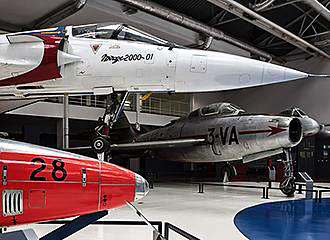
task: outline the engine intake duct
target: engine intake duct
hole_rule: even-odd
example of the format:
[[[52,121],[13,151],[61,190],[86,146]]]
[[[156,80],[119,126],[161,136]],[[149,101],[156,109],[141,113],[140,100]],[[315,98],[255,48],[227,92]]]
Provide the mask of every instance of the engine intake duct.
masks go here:
[[[297,144],[298,143],[302,140],[303,134],[301,122],[296,118],[293,118],[290,123],[289,126],[289,139],[293,144]]]

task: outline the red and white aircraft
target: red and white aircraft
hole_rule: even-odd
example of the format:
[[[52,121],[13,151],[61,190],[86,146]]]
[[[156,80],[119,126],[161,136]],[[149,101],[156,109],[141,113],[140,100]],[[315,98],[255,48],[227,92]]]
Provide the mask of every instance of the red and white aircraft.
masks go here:
[[[131,203],[145,196],[149,190],[148,182],[142,177],[135,173],[110,163],[62,151],[20,142],[4,139],[0,139],[0,177],[1,181],[0,228],[52,220],[77,216],[86,216],[94,221],[99,218],[105,215],[103,211],[125,205],[127,202]],[[0,235],[0,239],[6,239],[5,236]],[[16,234],[17,232],[7,234]]]
[[[115,91],[142,92],[150,91],[165,92],[200,92],[217,91],[250,87],[282,82],[306,78],[313,75],[278,65],[224,53],[195,49],[189,49],[161,39],[124,24],[93,24],[89,25],[61,27],[41,30],[0,35],[0,99],[17,98],[30,98],[54,96],[60,96],[64,93],[73,94],[109,94]]]

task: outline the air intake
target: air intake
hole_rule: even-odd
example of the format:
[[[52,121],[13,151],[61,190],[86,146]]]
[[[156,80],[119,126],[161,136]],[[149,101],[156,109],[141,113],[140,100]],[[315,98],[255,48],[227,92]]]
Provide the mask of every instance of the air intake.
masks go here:
[[[21,190],[3,190],[2,195],[2,202],[3,212],[3,216],[13,216],[23,214],[23,191]]]
[[[293,118],[290,123],[289,126],[289,138],[291,142],[295,144],[300,142],[302,139],[303,135],[301,123],[297,118]]]

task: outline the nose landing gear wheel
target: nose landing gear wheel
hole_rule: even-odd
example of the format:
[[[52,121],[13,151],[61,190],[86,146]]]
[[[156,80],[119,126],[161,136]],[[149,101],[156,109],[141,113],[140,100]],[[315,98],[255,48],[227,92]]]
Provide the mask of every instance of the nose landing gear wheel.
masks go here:
[[[102,137],[98,137],[94,139],[92,143],[92,147],[95,152],[99,154],[102,153],[103,153],[108,151],[110,146],[109,142],[104,138]]]
[[[283,194],[287,195],[289,197],[295,196],[294,195],[296,188],[295,179],[293,178],[287,178],[283,180],[282,180],[280,184],[280,188]]]
[[[293,160],[291,150],[290,148],[284,148],[283,151],[285,154],[286,156],[284,161],[283,159],[284,169],[284,178],[281,182],[280,185],[281,192],[288,196],[291,197],[293,196],[296,189],[295,178],[293,175]]]
[[[236,177],[237,173],[235,167],[227,163],[228,164],[224,165],[221,169],[221,172],[222,182],[230,182],[235,175]]]

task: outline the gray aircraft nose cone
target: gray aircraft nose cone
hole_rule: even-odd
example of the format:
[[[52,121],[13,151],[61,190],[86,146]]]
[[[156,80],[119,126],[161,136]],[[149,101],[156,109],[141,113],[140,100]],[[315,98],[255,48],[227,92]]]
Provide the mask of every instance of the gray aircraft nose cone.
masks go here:
[[[135,174],[136,178],[136,186],[135,197],[135,201],[144,198],[149,192],[149,183],[141,176],[137,174]]]

